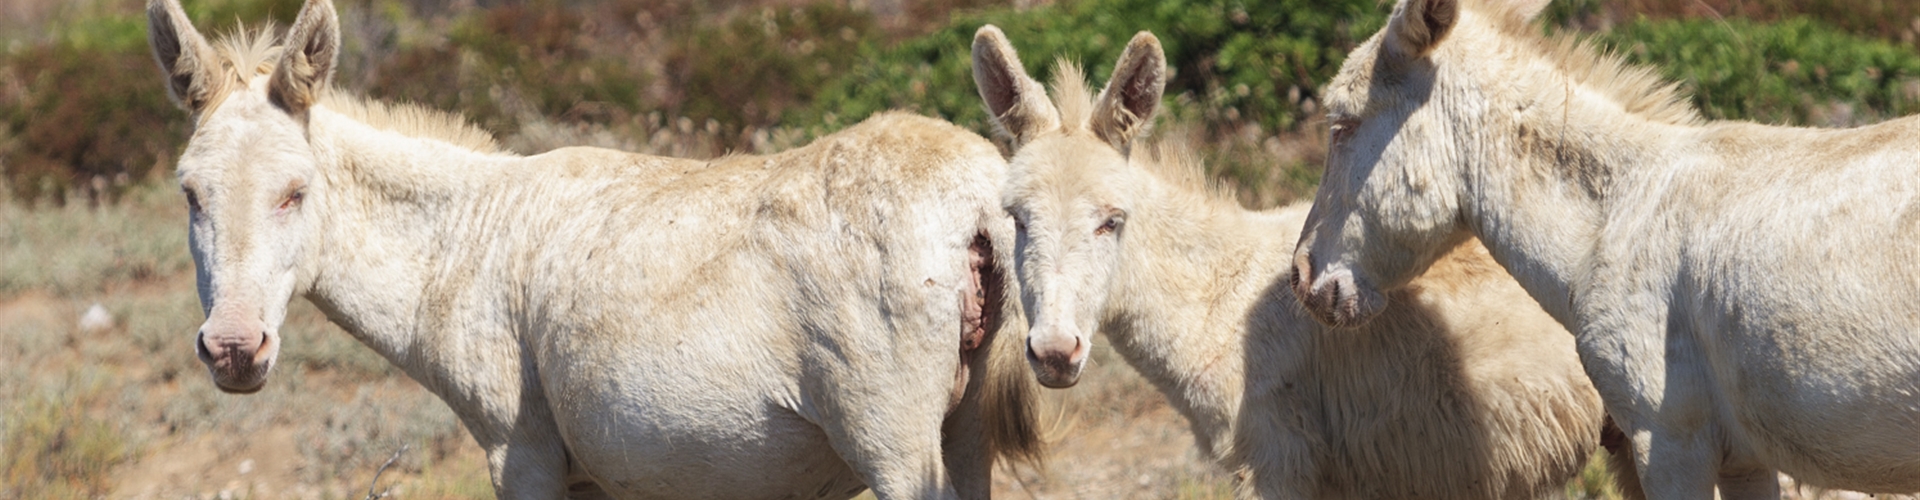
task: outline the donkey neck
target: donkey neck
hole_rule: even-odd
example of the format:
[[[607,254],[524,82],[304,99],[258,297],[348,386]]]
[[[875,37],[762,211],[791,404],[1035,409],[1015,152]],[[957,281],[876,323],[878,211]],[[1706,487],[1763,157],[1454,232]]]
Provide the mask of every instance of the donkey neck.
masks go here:
[[[1248,334],[1249,319],[1263,297],[1289,268],[1293,238],[1299,233],[1303,212],[1287,214],[1250,212],[1232,204],[1208,199],[1210,195],[1185,191],[1147,175],[1140,175],[1148,196],[1137,204],[1123,235],[1122,251],[1112,294],[1108,298],[1102,329],[1113,342],[1114,350],[1157,386],[1189,420],[1205,451],[1219,457],[1228,452],[1244,394],[1250,340]]]
[[[1634,114],[1608,98],[1561,77],[1540,83],[1517,102],[1493,103],[1475,129],[1487,132],[1470,140],[1493,147],[1478,148],[1485,155],[1468,166],[1463,210],[1469,230],[1484,241],[1495,260],[1505,267],[1549,314],[1572,329],[1579,322],[1572,303],[1589,277],[1601,240],[1600,236],[1620,195],[1643,196],[1658,164],[1670,162],[1675,141],[1693,127]]]
[[[457,368],[433,360],[483,348],[495,353],[512,352],[513,339],[486,337],[503,329],[438,324],[448,317],[448,301],[434,298],[450,292],[446,274],[467,272],[451,262],[452,255],[481,255],[506,249],[466,247],[479,242],[452,241],[459,227],[500,222],[475,209],[502,179],[516,157],[478,152],[438,140],[419,138],[379,129],[319,106],[310,111],[310,135],[319,158],[328,198],[318,246],[310,250],[314,264],[307,295],[334,322],[428,387],[446,396],[449,391],[460,392]],[[466,335],[433,335],[451,326],[462,326]]]

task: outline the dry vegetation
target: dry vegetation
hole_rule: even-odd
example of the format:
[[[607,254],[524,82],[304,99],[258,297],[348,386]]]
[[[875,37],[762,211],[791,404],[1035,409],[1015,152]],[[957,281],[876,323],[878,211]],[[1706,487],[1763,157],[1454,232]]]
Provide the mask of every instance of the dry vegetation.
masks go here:
[[[0,355],[0,498],[361,498],[378,467],[402,446],[408,449],[379,483],[400,498],[486,498],[492,495],[479,452],[447,407],[297,299],[285,327],[283,362],[261,394],[231,397],[213,389],[189,344],[202,317],[186,247],[184,203],[171,182],[169,162],[185,138],[184,116],[167,104],[147,51],[135,0],[10,0],[0,3]],[[338,0],[348,35],[340,84],[351,91],[454,110],[495,131],[512,150],[532,153],[563,145],[591,145],[685,157],[780,150],[824,131],[804,118],[918,98],[932,104],[919,108],[986,129],[968,114],[976,98],[949,59],[979,22],[1023,23],[1020,16],[1069,15],[1131,0],[1036,1],[834,0],[533,0],[521,2]],[[1009,498],[1230,498],[1229,476],[1198,455],[1184,422],[1153,388],[1099,344],[1092,365],[1076,389],[1051,392],[1046,427],[1057,451],[1043,467],[1018,467],[996,478],[996,495]],[[1196,46],[1158,133],[1188,135],[1204,146],[1213,175],[1234,186],[1247,206],[1274,206],[1311,193],[1324,152],[1311,86],[1249,88],[1232,74],[1209,80],[1194,74],[1222,67],[1222,47]],[[1554,17],[1570,26],[1603,29],[1634,22],[1633,12],[1709,19],[1745,15],[1769,21],[1801,14],[1903,46],[1889,54],[1911,59],[1920,14],[1910,2],[1823,0],[1805,5],[1775,0],[1556,0]],[[1920,94],[1912,75],[1889,71],[1900,60],[1855,70],[1877,77],[1840,96],[1801,91],[1796,110],[1882,103],[1860,116],[1910,111]],[[235,19],[288,21],[299,0],[188,0],[201,26],[222,31]],[[877,64],[906,67],[901,80],[862,80],[881,93],[821,95],[847,67]],[[1616,498],[1598,462],[1566,489],[1570,498]],[[1050,48],[1111,43],[1106,34],[1076,38],[1075,26],[1037,24]],[[79,319],[96,303],[112,316],[112,325],[82,329]],[[954,45],[927,59],[901,51],[917,44]],[[1245,25],[1246,9],[1196,0]],[[1684,39],[1696,26],[1638,28]],[[1130,32],[1132,20],[1102,19],[1099,29]],[[1279,51],[1343,53],[1344,47],[1285,47]],[[1084,60],[1112,60],[1098,48],[1073,49]],[[1055,52],[1022,47],[1037,68]],[[1159,29],[1172,48],[1187,30]],[[1792,85],[1830,87],[1825,80],[1792,81]],[[1787,119],[1826,116],[1793,110]],[[1287,10],[1316,3],[1279,2]]]

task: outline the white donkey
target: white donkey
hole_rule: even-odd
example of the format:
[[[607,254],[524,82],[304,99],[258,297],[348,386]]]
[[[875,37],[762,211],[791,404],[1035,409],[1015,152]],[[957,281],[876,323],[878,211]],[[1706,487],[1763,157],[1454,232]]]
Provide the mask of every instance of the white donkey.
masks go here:
[[[1811,485],[1874,492],[1920,491],[1920,237],[1920,117],[1854,129],[1822,130],[1704,121],[1648,69],[1631,67],[1570,39],[1544,39],[1530,22],[1544,2],[1402,0],[1383,30],[1354,51],[1324,95],[1333,133],[1325,178],[1297,251],[1298,297],[1327,322],[1363,323],[1386,305],[1380,290],[1405,283],[1460,242],[1475,235],[1546,309],[1574,332],[1584,365],[1616,421],[1629,433],[1647,494],[1654,499],[1709,498],[1717,482],[1724,498],[1776,498],[1775,469]]]
[[[870,485],[881,498],[985,498],[995,456],[1027,457],[1036,451],[1017,307],[999,299],[1013,279],[996,264],[1011,260],[1014,226],[997,204],[1006,164],[990,141],[944,122],[898,114],[883,115],[799,149],[765,157],[737,156],[702,162],[575,147],[525,158],[497,151],[488,135],[438,112],[359,101],[328,88],[340,42],[335,11],[327,0],[310,0],[277,48],[265,34],[210,44],[189,24],[176,0],[151,0],[149,38],[173,96],[197,122],[177,172],[191,210],[191,244],[207,318],[194,343],[220,389],[241,394],[260,389],[283,343],[278,331],[291,296],[305,295],[338,324],[448,402],[485,450],[499,497],[550,498],[565,494],[635,498],[848,498]],[[1004,321],[1013,342],[993,340]]]
[[[1477,246],[1462,247],[1401,291],[1383,321],[1347,332],[1316,324],[1286,291],[1294,241],[1306,216],[1307,204],[1254,213],[1208,187],[1195,162],[1160,159],[1129,150],[1161,100],[1164,60],[1158,41],[1144,31],[1131,42],[1096,102],[1073,64],[1060,64],[1052,103],[1025,71],[1001,31],[989,25],[976,32],[973,49],[975,79],[995,121],[1014,140],[1015,153],[1003,202],[1022,227],[1016,253],[1037,375],[1048,386],[1075,384],[1096,328],[1110,336],[1115,351],[1152,381],[1188,419],[1203,451],[1237,474],[1242,498],[1521,499],[1556,494],[1598,447],[1606,420],[1599,397],[1581,369],[1571,337]]]

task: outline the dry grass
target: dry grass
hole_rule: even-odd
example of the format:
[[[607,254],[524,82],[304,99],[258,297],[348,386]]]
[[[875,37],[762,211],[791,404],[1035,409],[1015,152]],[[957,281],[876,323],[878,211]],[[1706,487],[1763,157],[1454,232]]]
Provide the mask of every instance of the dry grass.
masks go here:
[[[1046,392],[1042,427],[1053,451],[1041,471],[1030,467],[1002,468],[995,478],[995,496],[1005,498],[1068,499],[1199,499],[1232,498],[1230,476],[1199,453],[1185,420],[1173,410],[1156,389],[1112,351],[1104,336],[1096,336],[1089,363],[1076,387]]]
[[[478,451],[444,404],[326,320],[309,304],[297,300],[284,327],[286,354],[265,391],[251,396],[226,395],[215,390],[191,352],[190,338],[202,319],[185,244],[185,213],[171,187],[141,187],[122,204],[91,209],[80,206],[25,208],[0,198],[0,498],[168,498],[228,494],[248,498],[342,498],[362,494],[376,467],[401,445],[412,446],[386,478],[409,498],[483,498],[492,496]],[[112,314],[116,324],[103,330],[81,330],[75,321],[96,302]]]

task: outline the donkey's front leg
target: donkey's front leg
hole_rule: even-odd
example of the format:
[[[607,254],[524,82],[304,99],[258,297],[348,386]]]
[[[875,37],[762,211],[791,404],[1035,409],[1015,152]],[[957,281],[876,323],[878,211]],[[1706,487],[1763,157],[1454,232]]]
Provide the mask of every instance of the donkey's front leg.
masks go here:
[[[493,443],[481,442],[488,461],[492,482],[498,499],[559,499],[568,497],[568,460],[559,434],[550,425],[545,429],[515,429]]]
[[[506,394],[495,397],[510,403],[488,405],[462,391],[443,396],[485,452],[496,499],[556,499],[568,497],[569,460],[563,440],[547,403],[536,387],[530,389],[520,385],[499,381],[490,381],[494,387],[510,387]],[[499,370],[495,372],[514,373],[514,370]]]
[[[1719,477],[1720,498],[1724,500],[1747,500],[1776,499],[1780,498],[1780,487],[1777,471],[1770,469],[1751,469],[1743,471],[1723,471]]]
[[[1721,442],[1713,428],[1713,410],[1706,396],[1709,382],[1699,347],[1690,333],[1667,330],[1666,304],[1620,300],[1607,302],[1624,306],[1587,314],[1598,318],[1582,328],[1576,344],[1585,369],[1614,420],[1629,437],[1644,493],[1650,500],[1711,498],[1721,455]],[[1613,312],[1620,311],[1647,311],[1639,315],[1621,315]],[[1593,299],[1606,298],[1600,293],[1595,293]]]

